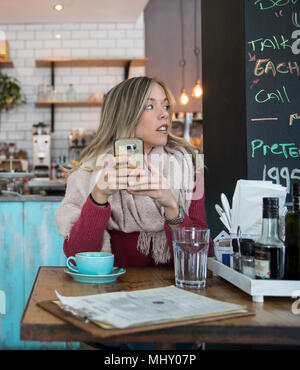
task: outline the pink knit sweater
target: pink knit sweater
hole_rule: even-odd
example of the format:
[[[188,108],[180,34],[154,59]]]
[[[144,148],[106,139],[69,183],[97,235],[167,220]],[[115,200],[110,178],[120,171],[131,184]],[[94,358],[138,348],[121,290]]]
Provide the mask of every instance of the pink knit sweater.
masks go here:
[[[82,208],[80,216],[74,225],[71,230],[70,237],[64,241],[64,254],[68,257],[80,252],[95,251],[100,251],[102,246],[103,234],[111,213],[110,205],[106,208],[99,207],[88,197]],[[132,266],[151,266],[156,265],[151,255],[151,249],[149,255],[142,254],[137,248],[137,244],[139,232],[127,233],[114,230],[109,230],[111,241],[111,247],[115,257],[115,266],[121,267]],[[180,226],[194,226],[207,228],[206,216],[205,212],[204,197],[198,200],[192,200],[189,210],[189,215],[186,215],[184,221]],[[171,228],[165,221],[164,226],[172,256],[173,254],[172,249]],[[210,242],[209,255],[212,251],[212,242]]]

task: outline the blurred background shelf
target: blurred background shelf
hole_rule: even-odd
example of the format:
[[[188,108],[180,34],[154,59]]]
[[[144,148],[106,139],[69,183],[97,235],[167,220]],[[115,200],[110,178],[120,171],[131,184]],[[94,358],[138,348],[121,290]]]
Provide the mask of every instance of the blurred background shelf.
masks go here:
[[[8,68],[9,67],[13,67],[13,63],[12,60],[8,59],[0,59],[0,67]]]
[[[103,100],[95,101],[84,100],[82,101],[37,101],[34,103],[38,106],[48,106],[54,104],[52,105],[63,106],[101,106],[103,102]]]
[[[132,67],[143,66],[148,62],[148,58],[101,58],[79,59],[62,59],[53,58],[49,59],[36,59],[36,67],[50,67],[52,63],[60,67],[93,67],[91,66],[100,67],[125,67],[129,63]]]
[[[124,81],[129,77],[129,73],[130,67],[135,67],[144,66],[148,62],[148,58],[88,58],[84,59],[72,58],[51,58],[47,59],[35,59],[36,67],[41,68],[51,68],[51,85],[54,90],[55,88],[55,68],[58,67],[122,67],[124,70]],[[100,106],[102,102],[88,101],[42,101],[37,101],[35,106],[47,106],[51,107],[51,132],[54,132],[54,110],[55,106]]]

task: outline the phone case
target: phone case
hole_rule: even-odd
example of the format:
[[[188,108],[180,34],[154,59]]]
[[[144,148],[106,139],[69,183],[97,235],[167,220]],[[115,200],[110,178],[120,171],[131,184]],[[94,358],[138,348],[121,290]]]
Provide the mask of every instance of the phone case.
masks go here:
[[[127,139],[120,139],[115,141],[114,146],[114,154],[115,156],[124,155],[130,155],[130,159],[128,163],[128,167],[131,168],[143,168],[144,166],[144,145],[143,140],[135,138],[129,138]]]

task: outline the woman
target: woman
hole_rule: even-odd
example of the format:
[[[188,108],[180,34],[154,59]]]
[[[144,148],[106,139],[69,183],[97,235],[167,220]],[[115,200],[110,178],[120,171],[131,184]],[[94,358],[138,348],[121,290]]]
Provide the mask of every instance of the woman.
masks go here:
[[[164,83],[148,77],[138,77],[125,80],[110,90],[105,96],[102,108],[100,124],[94,139],[81,153],[80,163],[69,173],[65,197],[58,208],[55,215],[59,232],[64,238],[64,252],[67,257],[85,251],[111,251],[115,256],[115,266],[147,266],[172,263],[171,227],[190,226],[207,227],[205,214],[203,190],[203,177],[196,170],[197,157],[193,147],[184,140],[176,137],[170,133],[174,98]],[[128,156],[113,157],[113,145],[117,138],[141,138],[144,142],[144,154],[145,164],[144,169],[127,170]]]

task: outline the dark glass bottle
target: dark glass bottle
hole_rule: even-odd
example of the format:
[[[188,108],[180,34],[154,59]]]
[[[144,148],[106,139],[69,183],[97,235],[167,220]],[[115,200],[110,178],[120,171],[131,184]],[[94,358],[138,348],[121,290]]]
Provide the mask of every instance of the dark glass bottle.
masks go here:
[[[279,198],[263,198],[263,213],[262,232],[260,237],[255,244],[255,270],[257,279],[284,279],[285,255],[285,244],[280,240],[278,231],[279,231]]]
[[[285,222],[285,229],[286,261],[286,271],[285,278],[291,280],[300,280],[300,212],[299,208],[300,204],[300,187],[298,183],[293,183],[293,210],[286,215]]]

